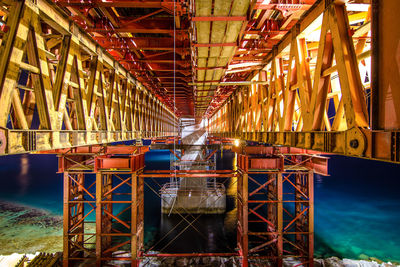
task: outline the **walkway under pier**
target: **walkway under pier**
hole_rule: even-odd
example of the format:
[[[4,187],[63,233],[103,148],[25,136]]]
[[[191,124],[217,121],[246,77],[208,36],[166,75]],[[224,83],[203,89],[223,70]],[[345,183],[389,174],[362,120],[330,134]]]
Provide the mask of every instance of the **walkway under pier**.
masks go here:
[[[216,178],[206,177],[201,177],[193,178],[188,176],[180,178],[172,178],[170,183],[165,184],[161,190],[162,206],[162,212],[166,214],[183,213],[217,214],[221,214],[225,212],[226,204],[226,197],[225,186],[221,183],[216,181]],[[182,129],[181,135],[182,145],[186,148],[179,150],[180,157],[175,157],[175,160],[171,162],[173,169],[178,170],[201,170],[205,173],[209,170],[215,170],[216,163],[214,158],[208,157],[208,152],[206,144],[207,140],[207,133],[205,128],[198,125],[187,126]],[[178,153],[175,146],[171,145],[170,149],[174,150],[174,155]]]

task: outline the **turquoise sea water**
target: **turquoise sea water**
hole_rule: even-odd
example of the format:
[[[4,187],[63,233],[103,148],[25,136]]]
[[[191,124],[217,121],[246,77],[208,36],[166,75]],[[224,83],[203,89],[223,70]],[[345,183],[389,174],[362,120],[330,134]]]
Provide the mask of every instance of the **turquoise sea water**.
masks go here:
[[[315,176],[315,231],[316,235],[315,252],[317,256],[336,255],[342,257],[357,259],[363,254],[386,261],[390,260],[400,262],[400,193],[399,189],[400,181],[400,165],[368,160],[335,156],[331,156],[329,163],[330,177]]]
[[[326,177],[315,175],[315,254],[319,257],[336,256],[357,259],[363,254],[386,261],[390,260],[400,262],[400,194],[399,190],[400,182],[400,165],[391,164],[337,156],[332,156],[329,165],[330,176]],[[62,214],[62,175],[56,174],[57,168],[57,160],[56,156],[40,155],[20,155],[0,158],[0,200],[15,203],[19,203],[51,212],[48,216],[58,216]],[[5,246],[1,242],[11,239],[18,244],[14,247],[22,250],[26,249],[24,236],[33,231],[39,236],[45,237],[39,229],[45,230],[45,226],[36,225],[35,228],[30,228],[16,220],[9,220],[12,215],[4,211],[0,211],[0,248]],[[157,239],[160,234],[161,228],[170,222],[159,215],[160,207],[159,199],[153,195],[150,189],[146,188],[145,193],[146,206],[145,223],[145,240],[150,243]],[[232,218],[232,213],[223,217],[203,219],[216,227],[224,227],[224,231],[221,236],[215,236],[211,228],[207,234],[230,247],[234,233],[229,222]],[[169,169],[169,151],[163,151],[153,152],[146,154],[146,167],[153,169]],[[227,153],[222,157],[218,152],[219,168],[224,168],[232,162],[232,156]],[[53,243],[58,233],[61,246],[61,230],[54,228],[51,237]],[[191,244],[194,240],[186,241],[182,239],[181,244]],[[14,229],[12,236],[8,235],[10,228]],[[24,225],[25,232],[17,230]],[[5,252],[0,250],[0,255]],[[155,186],[151,181],[150,185]]]

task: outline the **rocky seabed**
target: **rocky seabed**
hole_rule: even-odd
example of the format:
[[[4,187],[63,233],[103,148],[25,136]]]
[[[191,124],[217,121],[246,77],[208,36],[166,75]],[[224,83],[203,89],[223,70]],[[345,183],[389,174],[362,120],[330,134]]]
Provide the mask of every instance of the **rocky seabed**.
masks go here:
[[[172,266],[183,266],[226,267],[241,267],[240,262],[238,257],[193,257],[191,258],[148,258],[142,261],[140,265],[141,267]],[[378,263],[378,261],[362,260],[340,259],[336,257],[332,257],[324,259],[314,259],[314,267],[389,267],[400,266],[389,262],[387,263],[382,262]],[[283,267],[302,267],[301,263],[297,260],[292,258],[288,258],[284,260]],[[274,267],[274,265],[264,260],[252,260],[249,264],[249,266],[259,267],[261,266],[270,267]]]
[[[185,266],[195,267],[199,266],[210,267],[241,267],[240,262],[238,257],[202,257],[180,258],[175,258],[169,257],[167,258],[147,258],[141,262],[140,267],[167,267],[172,266],[176,267]],[[342,260],[336,257],[332,257],[324,259],[314,259],[314,267],[389,267],[400,266],[389,262],[387,263],[376,261],[358,260],[344,259]],[[14,253],[14,254],[5,256],[0,255],[0,266],[5,267],[12,267],[25,255]],[[250,262],[249,266],[256,267],[273,267],[275,266],[264,260],[255,260]],[[284,259],[284,267],[300,267],[302,266],[298,260],[291,258]],[[112,261],[113,266],[131,266],[125,262]],[[34,254],[24,254],[31,260],[40,253]],[[88,261],[80,266],[92,266],[93,262]],[[128,256],[128,253],[120,256]]]

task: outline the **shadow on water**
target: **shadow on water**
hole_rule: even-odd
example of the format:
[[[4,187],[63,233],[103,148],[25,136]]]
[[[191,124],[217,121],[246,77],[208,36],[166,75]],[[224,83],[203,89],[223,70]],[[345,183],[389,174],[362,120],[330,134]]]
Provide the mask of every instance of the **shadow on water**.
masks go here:
[[[227,196],[227,211],[223,214],[216,215],[198,214],[161,214],[161,200],[145,185],[145,218],[144,244],[146,250],[158,251],[166,253],[201,253],[222,252],[226,253],[235,251],[236,243],[236,212],[234,196]],[[131,230],[118,223],[114,223],[113,228],[124,233],[128,233]],[[119,218],[125,221],[130,221],[130,212],[124,212]],[[149,186],[155,186],[154,182],[148,181]],[[119,238],[119,242],[125,241],[125,238]],[[127,208],[121,206],[120,210]]]
[[[195,214],[170,214],[161,214],[161,201],[154,191],[158,192],[160,188],[159,184],[170,181],[167,179],[164,180],[160,179],[155,180],[147,179],[144,192],[145,202],[145,230],[144,241],[146,250],[160,251],[167,253],[191,253],[195,252],[199,253],[216,252],[234,252],[236,245],[236,219],[235,196],[230,192],[236,192],[233,188],[237,183],[228,178],[217,182],[224,182],[227,190],[227,211],[223,214],[217,215]],[[146,164],[146,168],[157,169],[169,169],[167,166],[161,164],[170,159],[167,151],[164,156],[164,161],[160,158],[148,157]],[[218,161],[217,169],[232,169],[233,152],[229,155],[224,155],[224,161]],[[218,157],[222,157],[221,153]]]
[[[185,220],[179,215],[162,215],[161,218],[160,230],[154,250],[170,253],[191,253],[196,252],[200,253],[215,252],[230,252],[234,249],[229,244],[224,225],[224,215],[211,215],[189,214],[184,214]]]
[[[148,178],[144,180],[144,242],[145,250],[157,251],[165,253],[201,253],[222,252],[226,253],[235,251],[236,243],[236,210],[235,206],[236,180],[232,179],[224,179],[218,182],[224,182],[227,190],[227,209],[225,213],[216,215],[198,214],[172,214],[170,215],[161,213],[161,200],[158,194],[161,187],[165,182],[169,182],[169,179],[155,179]],[[153,151],[146,154],[146,169],[169,169],[169,151]],[[218,169],[232,169],[232,157],[225,156],[224,160],[226,164],[219,164]],[[112,227],[121,232],[128,233],[131,231],[121,224],[115,223]],[[130,212],[123,212],[119,218],[124,221],[131,221]],[[128,207],[120,205],[114,212],[118,212],[123,210]],[[126,238],[122,237],[118,239],[114,238],[115,242],[124,242]]]
[[[225,213],[216,215],[198,214],[161,214],[161,200],[157,197],[147,195],[145,190],[145,239],[145,250],[160,251],[166,253],[196,253],[227,252],[234,252],[236,245],[236,212],[234,196],[227,195],[227,209]]]

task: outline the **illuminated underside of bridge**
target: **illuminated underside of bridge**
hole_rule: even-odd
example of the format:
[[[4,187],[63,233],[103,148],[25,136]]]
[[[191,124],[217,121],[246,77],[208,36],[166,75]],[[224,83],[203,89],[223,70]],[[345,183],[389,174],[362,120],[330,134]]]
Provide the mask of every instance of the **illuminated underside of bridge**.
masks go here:
[[[312,266],[313,244],[313,172],[326,174],[326,159],[317,154],[335,154],[400,163],[400,56],[399,5],[394,1],[362,0],[211,0],[142,1],[135,0],[0,0],[0,155],[27,153],[51,153],[60,155],[60,172],[64,172],[64,265],[87,258],[95,259],[98,266],[113,259],[115,251],[129,245],[129,254],[119,258],[136,264],[147,255],[143,251],[143,184],[145,178],[164,177],[233,177],[238,179],[238,252],[234,255],[240,258],[244,267],[253,258],[265,258],[281,266],[284,256],[297,255],[304,265]],[[143,154],[148,150],[141,146],[114,146],[109,144],[118,142],[147,139],[168,144],[179,142],[179,127],[190,117],[207,128],[209,145],[222,144],[229,149],[235,139],[242,146],[233,149],[238,155],[237,170],[213,171],[178,170],[153,173],[144,172]],[[283,182],[293,185],[295,195],[293,220],[286,223],[283,219]],[[131,220],[125,223],[113,209],[113,205],[130,203]],[[85,233],[84,223],[91,212],[96,213],[96,233]],[[251,173],[263,173],[268,178],[250,192]],[[131,190],[127,200],[119,202],[111,196],[125,185]],[[249,233],[248,224],[255,221],[265,224],[265,233]],[[112,223],[118,223],[129,229],[128,234],[113,231]],[[271,193],[263,201],[250,199],[261,190]],[[97,175],[88,188],[84,176],[89,173]],[[256,212],[262,204],[269,205],[265,215]],[[87,241],[92,234],[96,249],[91,248]],[[114,186],[113,179],[121,183]]]

